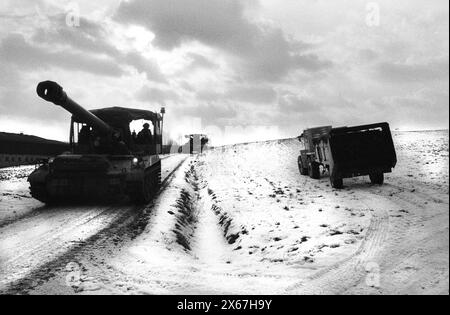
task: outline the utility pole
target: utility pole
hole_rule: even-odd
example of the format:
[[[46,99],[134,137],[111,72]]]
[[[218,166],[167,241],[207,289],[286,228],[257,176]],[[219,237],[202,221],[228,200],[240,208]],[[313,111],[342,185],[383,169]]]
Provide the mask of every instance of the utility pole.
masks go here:
[[[165,106],[161,107],[161,111],[160,111],[162,116],[161,127],[161,137],[163,137],[163,131],[164,121],[165,107],[163,107]],[[162,145],[164,145],[163,140],[165,139],[162,139]]]

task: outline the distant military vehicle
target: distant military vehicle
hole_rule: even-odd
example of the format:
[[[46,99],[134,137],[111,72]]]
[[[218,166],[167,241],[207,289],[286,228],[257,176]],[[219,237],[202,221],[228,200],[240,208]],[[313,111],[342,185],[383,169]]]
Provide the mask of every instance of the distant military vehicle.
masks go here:
[[[62,87],[53,81],[47,81],[37,84],[37,94],[45,100],[60,106],[72,114],[70,129],[70,152],[64,153],[50,160],[35,170],[29,177],[31,196],[45,203],[50,203],[58,201],[94,199],[124,194],[129,196],[133,201],[140,203],[148,203],[161,185],[161,163],[160,159],[162,139],[161,126],[162,118],[160,114],[145,110],[113,107],[88,111],[67,96]],[[130,121],[143,120],[150,122],[153,126],[151,131],[150,124],[146,124],[144,130],[138,135],[130,132]]]
[[[384,174],[392,171],[395,166],[397,161],[396,154],[388,122],[376,124],[366,125],[351,127],[332,128],[328,126],[306,129],[299,138],[305,148],[299,152],[298,163],[299,170],[302,175],[308,175],[312,178],[319,179],[321,175],[321,167],[324,172],[328,170],[332,187],[337,188],[343,188],[343,179],[352,177],[369,175],[370,179],[373,184],[383,184],[384,180]]]
[[[185,144],[178,149],[179,153],[188,153],[190,154],[203,153],[205,146],[208,144],[209,140],[208,136],[204,134],[189,134],[184,137],[190,140]]]

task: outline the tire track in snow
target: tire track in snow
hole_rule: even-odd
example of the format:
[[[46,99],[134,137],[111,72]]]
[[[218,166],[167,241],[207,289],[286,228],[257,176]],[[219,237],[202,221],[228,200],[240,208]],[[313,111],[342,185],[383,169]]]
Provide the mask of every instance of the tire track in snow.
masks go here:
[[[39,205],[33,205],[31,210],[23,214],[17,216],[13,218],[9,218],[4,220],[0,222],[0,229],[17,222],[23,220],[40,215],[43,213],[52,213],[56,216],[63,208],[62,206],[52,205],[46,205],[36,200]],[[9,192],[2,194],[4,195],[19,196],[28,199],[33,199],[27,189],[27,195],[23,195],[23,193],[19,193]],[[26,175],[22,175],[20,178],[15,177],[14,179],[26,179],[31,172],[36,168],[33,167],[32,169],[24,168],[23,171],[24,173],[26,169]],[[169,154],[161,157],[161,161],[177,156],[177,154]],[[164,171],[169,172],[169,174],[162,173],[162,177],[171,175],[173,173],[169,169]],[[5,182],[12,179],[10,177],[6,179],[0,179],[0,180]],[[104,206],[108,207],[107,202]],[[19,205],[20,207],[20,203],[18,200]],[[1,206],[1,200],[0,203]],[[87,205],[84,206],[87,207]]]
[[[448,247],[448,195],[440,190],[418,183],[414,185],[417,189],[404,188],[402,182],[392,185],[400,189],[399,193],[393,194],[389,191],[382,190],[382,194],[396,205],[396,210],[390,210],[390,226],[391,230],[385,247],[378,260],[382,272],[380,293],[393,292],[402,294],[406,291],[398,290],[398,281],[409,283],[407,291],[414,294],[422,294],[425,285],[432,287],[444,279],[446,275],[448,289],[448,268],[443,265],[442,257],[432,254],[438,252],[444,253]],[[441,237],[441,233],[447,237]],[[444,294],[449,293],[445,289]],[[361,285],[357,288],[361,289]]]
[[[403,246],[404,241],[408,242],[408,238],[411,232],[411,227],[417,227],[424,220],[425,214],[416,213],[423,208],[424,202],[433,202],[439,205],[447,203],[444,198],[438,198],[427,193],[419,193],[412,196],[408,189],[395,184],[386,184],[386,188],[392,187],[400,190],[394,194],[389,190],[374,187],[377,191],[371,192],[358,191],[359,196],[370,209],[375,209],[365,238],[356,252],[352,255],[339,262],[316,273],[310,277],[288,287],[285,292],[289,294],[338,294],[346,292],[350,288],[360,284],[368,274],[366,269],[369,263],[376,263],[378,266],[382,264],[385,258],[383,253],[389,248],[396,248],[398,263],[416,254],[415,250],[409,246]],[[404,196],[405,192],[409,192],[409,196]],[[395,223],[394,219],[403,219]],[[378,290],[375,286],[374,291]]]
[[[385,209],[379,209],[378,205],[385,204],[385,200],[381,201],[379,196],[369,194],[367,199],[372,198],[372,203],[365,202],[368,208],[373,209],[377,209],[375,214],[372,215],[371,221],[363,241],[356,252],[342,260],[332,265],[321,270],[309,277],[295,284],[291,285],[285,289],[285,293],[290,294],[339,294],[345,289],[359,282],[366,272],[366,265],[374,261],[388,236],[389,230],[389,215]]]
[[[51,257],[59,255],[73,246],[73,244],[82,240],[84,236],[95,230],[100,226],[113,222],[119,216],[120,212],[128,211],[128,209],[120,209],[109,207],[97,213],[89,212],[78,216],[71,213],[69,217],[65,217],[63,221],[49,227],[49,229],[29,242],[24,243],[23,239],[19,236],[15,237],[11,242],[10,238],[2,241],[0,259],[1,268],[0,269],[1,278],[0,283],[0,289],[9,283],[17,280],[24,276],[37,266],[44,264],[49,260],[49,252]],[[39,218],[38,222],[30,220],[26,223],[29,227],[25,231],[33,233],[33,229],[39,229],[37,225],[45,225],[48,217],[44,216]],[[81,227],[86,227],[82,233],[78,231]],[[91,226],[87,226],[90,221]]]
[[[38,240],[47,239],[34,246],[29,246],[23,255],[7,260],[1,260],[1,266],[0,273],[5,275],[0,283],[0,294],[9,294],[26,293],[37,285],[50,279],[59,271],[63,270],[68,263],[74,260],[76,256],[82,255],[83,251],[108,241],[119,242],[118,237],[130,235],[134,236],[140,232],[143,221],[142,216],[151,210],[152,203],[144,207],[140,206],[131,206],[125,209],[117,206],[108,208],[92,217],[91,211],[78,220],[76,225],[70,222],[68,226],[61,225],[54,236],[55,230],[51,230],[45,234]],[[70,232],[87,226],[91,227],[95,232],[85,239],[70,239],[61,241],[62,237]],[[187,158],[182,158],[166,176],[162,183],[161,188],[154,199],[165,189],[172,179],[175,172],[184,162]],[[33,265],[21,270],[21,266],[14,263],[23,260],[25,265],[29,263],[31,258]],[[96,221],[94,228],[91,221]]]

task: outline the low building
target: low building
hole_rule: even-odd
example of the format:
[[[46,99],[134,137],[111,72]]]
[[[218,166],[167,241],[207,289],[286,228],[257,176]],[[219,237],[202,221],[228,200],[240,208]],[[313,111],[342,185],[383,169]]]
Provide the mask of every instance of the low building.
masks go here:
[[[23,134],[19,134],[0,132],[0,168],[5,167],[33,164],[37,163],[40,160],[47,159],[62,153],[63,152],[69,150],[69,145],[66,143]]]

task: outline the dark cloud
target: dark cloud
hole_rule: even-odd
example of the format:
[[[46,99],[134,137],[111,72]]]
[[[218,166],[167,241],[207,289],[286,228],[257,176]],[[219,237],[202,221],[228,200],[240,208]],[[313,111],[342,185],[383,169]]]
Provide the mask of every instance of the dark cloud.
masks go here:
[[[410,64],[392,63],[384,62],[377,65],[377,72],[382,79],[398,82],[418,82],[442,80],[448,80],[449,74],[449,65],[448,60],[435,61],[422,64]]]
[[[0,90],[0,112],[2,117],[13,117],[28,121],[32,121],[36,124],[45,122],[45,124],[65,121],[67,114],[64,110],[58,109],[50,104],[40,99],[36,94],[36,87],[35,83],[23,80],[23,77],[15,66],[4,62],[0,62]]]
[[[226,94],[226,97],[232,100],[243,102],[253,103],[258,104],[269,104],[273,102],[276,98],[276,92],[273,88],[269,87],[247,87],[240,86],[231,88]]]
[[[221,102],[232,101],[249,103],[258,104],[269,104],[273,102],[276,98],[276,91],[272,87],[252,86],[232,86],[224,92],[217,92],[210,90],[202,90],[197,93],[197,98],[201,100],[212,102]]]
[[[280,111],[286,113],[306,113],[316,112],[320,111],[321,107],[322,106],[309,97],[300,96],[296,94],[289,91],[283,91],[279,93],[278,104]]]
[[[190,59],[191,63],[189,67],[189,68],[194,69],[202,68],[209,69],[214,69],[218,68],[218,65],[207,58],[206,57],[196,53],[187,53],[187,57]]]
[[[190,92],[194,92],[195,90],[195,88],[188,82],[184,80],[183,80],[179,82],[178,83],[179,87],[185,90],[186,91]]]
[[[183,107],[178,111],[179,115],[183,115],[197,118],[201,118],[202,124],[207,125],[216,125],[220,127],[224,127],[234,121],[238,114],[237,109],[233,105],[225,103],[221,104],[204,103],[194,107]]]
[[[246,35],[252,34],[255,30],[249,25],[243,17],[243,2],[232,0],[183,0],[182,2],[174,0],[139,0],[137,1],[122,2],[117,12],[116,17],[118,21],[140,24],[148,27],[151,31],[156,33],[156,38],[154,43],[158,46],[165,49],[172,49],[180,45],[186,41],[198,40],[205,43],[214,45],[225,45],[233,40],[233,36],[243,33]]]
[[[449,112],[448,103],[449,97],[448,90],[438,93],[431,90],[427,89],[416,95],[390,97],[371,99],[365,107],[367,111],[372,113],[373,119],[381,120],[389,116],[389,122],[393,125],[407,126],[408,128],[427,129],[448,128],[449,118]],[[441,122],[438,124],[435,122]]]
[[[58,46],[62,45],[74,50],[98,54],[104,54],[112,57],[120,54],[116,47],[111,44],[108,40],[108,32],[99,24],[84,18],[80,18],[80,25],[76,27],[67,27],[64,15],[57,15],[50,17],[51,26],[44,28],[38,28],[32,36],[31,39],[36,43]]]
[[[216,101],[223,100],[225,94],[221,92],[219,92],[212,90],[201,90],[196,93],[196,98],[202,101],[214,102]]]
[[[302,55],[296,55],[292,57],[295,64],[301,69],[313,72],[320,71],[320,70],[328,68],[332,66],[332,62],[327,60],[321,60],[317,55],[311,54],[304,54]]]
[[[289,41],[280,29],[274,27],[255,24],[245,16],[245,3],[254,3],[235,0],[185,0],[181,1],[171,0],[135,0],[127,2],[122,2],[116,14],[115,18],[118,22],[142,25],[146,27],[156,35],[153,44],[163,49],[172,49],[188,42],[197,41],[218,49],[231,57],[237,73],[241,76],[245,76],[258,81],[273,81],[281,79],[292,70],[301,69],[308,71],[317,71],[329,66],[329,62],[322,61],[316,56],[311,53],[305,55],[300,51],[303,46],[297,41]]]
[[[127,66],[131,67],[140,73],[145,73],[149,81],[165,83],[166,79],[155,61],[146,58],[136,51],[124,52],[120,51],[116,47],[109,39],[109,34],[103,25],[81,17],[79,27],[67,27],[64,15],[58,15],[50,18],[52,25],[51,27],[37,29],[31,38],[35,43],[46,44],[57,48],[61,46],[65,48],[73,53],[78,52],[87,55],[87,54],[98,57],[105,57],[110,58],[111,62],[120,66]]]
[[[136,52],[129,52],[131,53],[121,54],[116,57],[117,61],[124,63],[124,64],[132,67],[141,73],[145,73],[148,80],[161,83],[166,83],[167,81],[165,77],[162,73],[157,63],[144,57],[140,54]]]
[[[375,60],[379,57],[378,53],[371,49],[360,49],[358,53],[359,59],[360,57],[363,61],[370,62]]]
[[[168,101],[176,101],[180,98],[178,94],[171,90],[166,89],[162,89],[154,87],[145,86],[137,92],[137,99],[138,99],[144,102],[163,104],[164,104]]]
[[[3,61],[13,64],[22,69],[28,70],[45,69],[53,67],[58,67],[72,70],[77,70],[105,76],[121,76],[124,72],[119,66],[110,59],[90,56],[66,50],[59,51],[55,51],[51,49],[45,49],[41,47],[32,45],[26,41],[22,35],[18,34],[11,34],[0,42],[0,53]]]

